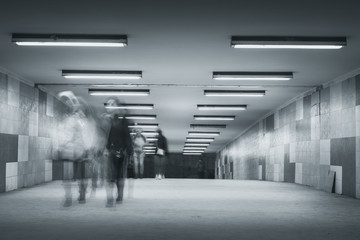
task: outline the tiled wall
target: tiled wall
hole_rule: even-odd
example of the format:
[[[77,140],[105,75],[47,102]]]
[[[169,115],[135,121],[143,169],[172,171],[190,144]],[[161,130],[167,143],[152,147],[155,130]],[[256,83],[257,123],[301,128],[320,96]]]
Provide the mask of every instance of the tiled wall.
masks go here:
[[[299,99],[276,111],[265,119],[261,119],[237,139],[218,153],[216,164],[216,177],[230,179],[258,179],[283,182],[293,182],[325,190],[329,184],[329,171],[335,171],[335,192],[354,197],[360,198],[360,76],[356,76],[323,88]]]
[[[51,96],[40,90],[18,81],[10,76],[0,72],[0,192],[9,191],[24,187],[26,187],[52,180],[52,143],[54,139],[50,138],[51,129],[55,129],[56,125],[63,114],[60,114],[65,110],[64,105]]]

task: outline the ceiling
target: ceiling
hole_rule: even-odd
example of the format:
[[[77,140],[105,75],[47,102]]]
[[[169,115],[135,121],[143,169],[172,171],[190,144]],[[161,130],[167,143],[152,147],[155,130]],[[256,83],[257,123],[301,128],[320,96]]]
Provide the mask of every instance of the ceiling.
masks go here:
[[[54,93],[65,90],[70,90],[83,97],[91,104],[97,107],[101,107],[106,98],[89,96],[87,92],[90,83],[144,84],[149,86],[140,88],[150,89],[151,94],[147,97],[126,97],[121,99],[127,103],[153,103],[156,109],[150,111],[140,110],[131,113],[138,114],[156,114],[159,118],[154,122],[158,122],[169,142],[170,152],[181,152],[192,123],[223,124],[218,121],[194,121],[193,115],[207,114],[214,116],[215,112],[199,112],[196,108],[196,104],[248,104],[248,110],[239,112],[223,111],[221,115],[236,115],[235,121],[225,122],[227,128],[215,130],[222,132],[215,139],[206,152],[216,152],[239,135],[244,130],[262,116],[300,94],[316,86],[336,78],[360,67],[360,16],[357,1],[255,1],[218,1],[156,1],[124,1],[114,0],[92,1],[36,1],[14,1],[2,0],[0,19],[0,67],[33,83],[42,85]],[[11,33],[127,34],[129,45],[123,48],[21,47],[11,43]],[[235,49],[230,47],[230,40],[233,35],[246,36],[347,36],[347,46],[340,50],[267,50]],[[74,80],[64,79],[61,75],[61,69],[86,70],[141,70],[144,77],[140,80],[103,81],[97,80]],[[212,80],[212,71],[271,71],[294,72],[294,78],[289,81],[240,81],[242,82]],[[259,98],[229,98],[205,97],[203,93],[204,89],[213,89],[214,85],[223,85],[215,89],[252,89],[266,90],[266,96]]]

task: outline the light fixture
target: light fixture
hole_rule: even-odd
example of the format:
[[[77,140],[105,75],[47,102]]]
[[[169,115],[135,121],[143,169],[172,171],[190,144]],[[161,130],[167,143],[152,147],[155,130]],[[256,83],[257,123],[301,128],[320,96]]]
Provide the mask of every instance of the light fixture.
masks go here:
[[[71,79],[131,79],[141,79],[142,77],[142,71],[130,71],[108,70],[62,70],[62,75],[64,78]]]
[[[154,146],[144,146],[143,148],[146,150],[153,150],[157,148]]]
[[[186,141],[191,142],[213,142],[214,140],[214,138],[192,138],[188,137],[187,136]]]
[[[194,153],[186,152],[181,153],[184,155],[202,155],[202,153]]]
[[[107,106],[106,102],[105,104],[104,102],[105,108],[110,109],[125,109],[142,110],[151,110],[155,107],[154,106],[153,104],[123,104],[119,106]]]
[[[158,141],[158,139],[156,138],[147,138],[147,141],[152,142]]]
[[[88,91],[90,96],[149,96],[150,92],[150,90],[143,90],[145,89],[139,90],[141,89],[136,90],[120,89],[89,89]]]
[[[216,80],[289,80],[293,78],[293,73],[291,72],[213,72],[213,79]]]
[[[207,96],[228,97],[261,97],[265,95],[265,90],[204,90],[204,95]]]
[[[204,153],[204,150],[183,150],[183,153]]]
[[[233,36],[231,40],[231,46],[234,48],[249,48],[262,49],[266,48],[273,49],[340,49],[345,46],[346,46],[347,42],[346,37],[287,37],[257,36]]]
[[[199,143],[189,142],[185,142],[185,147],[190,146],[198,146],[198,147],[202,146],[206,147],[210,145],[210,143]]]
[[[220,132],[200,132],[194,131],[190,131],[188,132],[189,136],[216,136],[220,135]]]
[[[157,116],[155,115],[128,115],[124,117],[127,118],[125,119],[134,120],[155,120]],[[123,117],[118,117],[122,119]]]
[[[158,128],[159,124],[151,123],[136,123],[132,125],[129,125],[129,128]]]
[[[226,125],[224,124],[190,124],[190,127],[193,128],[226,128]]]
[[[189,147],[185,146],[184,149],[185,150],[206,150],[206,147]]]
[[[241,110],[245,110],[247,109],[247,105],[197,105],[197,109],[200,110],[232,110],[236,111]]]
[[[12,42],[18,45],[23,46],[59,46],[90,47],[123,47],[127,45],[127,35],[93,35],[71,34],[34,34],[12,33]]]
[[[156,131],[144,131],[140,133],[146,136],[157,136],[158,134],[158,132]]]
[[[194,120],[219,120],[230,121],[235,119],[235,116],[222,116],[216,115],[218,116],[212,115],[194,115]]]

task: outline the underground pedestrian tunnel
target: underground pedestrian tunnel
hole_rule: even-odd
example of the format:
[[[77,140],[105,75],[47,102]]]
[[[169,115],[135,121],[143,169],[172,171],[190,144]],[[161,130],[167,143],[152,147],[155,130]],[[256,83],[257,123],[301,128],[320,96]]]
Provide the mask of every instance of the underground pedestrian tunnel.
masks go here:
[[[9,239],[235,239],[359,239],[360,203],[360,45],[358,2],[351,1],[325,6],[322,2],[304,1],[289,4],[284,1],[161,1],[65,1],[50,3],[40,0],[24,6],[25,2],[6,1],[1,1],[0,26],[0,239]],[[73,139],[80,131],[64,127],[70,114],[75,114],[80,120],[74,121],[82,130],[82,144],[88,148],[82,152],[89,163],[96,158],[88,152],[106,146],[111,124],[108,116],[112,106],[107,103],[110,98],[119,99],[119,107],[126,112],[118,118],[127,123],[128,135],[133,138],[139,130],[147,139],[142,149],[144,156],[144,173],[135,176],[132,155],[123,163],[123,200],[110,207],[106,204],[108,180],[106,174],[108,152],[98,151],[98,164],[84,164],[85,201],[77,201],[80,190],[75,161],[63,158],[64,152],[79,148],[81,144]],[[159,128],[167,140],[164,177],[157,177],[156,159],[164,154],[159,145]],[[64,189],[71,190],[71,204],[64,204]],[[65,140],[72,144],[64,147]]]

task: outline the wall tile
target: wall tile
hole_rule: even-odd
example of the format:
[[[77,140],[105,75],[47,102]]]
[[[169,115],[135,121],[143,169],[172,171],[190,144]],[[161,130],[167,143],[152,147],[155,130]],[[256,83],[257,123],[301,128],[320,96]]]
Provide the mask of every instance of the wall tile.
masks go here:
[[[342,107],[343,109],[355,107],[356,103],[356,93],[355,82],[355,78],[353,77],[342,82]]]
[[[27,161],[28,161],[29,157],[29,137],[27,136],[19,135],[19,137],[18,142],[19,140],[18,147],[18,162]]]

